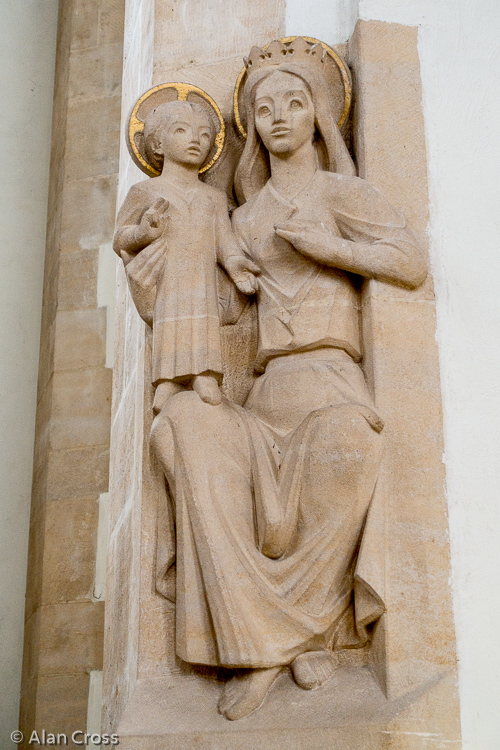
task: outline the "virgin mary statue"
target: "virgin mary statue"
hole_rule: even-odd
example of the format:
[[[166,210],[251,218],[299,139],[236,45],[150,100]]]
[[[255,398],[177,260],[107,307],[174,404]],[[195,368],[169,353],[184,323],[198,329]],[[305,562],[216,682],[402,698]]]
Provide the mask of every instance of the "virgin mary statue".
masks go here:
[[[239,719],[259,707],[277,675],[288,665],[297,684],[306,689],[317,687],[331,675],[333,649],[366,644],[375,623],[384,611],[382,596],[361,572],[371,568],[363,537],[370,531],[369,511],[380,462],[383,425],[362,371],[360,291],[365,278],[414,288],[427,276],[424,259],[403,218],[371,184],[355,176],[355,168],[335,121],[325,79],[322,47],[299,38],[290,43],[273,42],[265,51],[254,48],[249,57],[243,97],[249,135],[236,173],[236,190],[241,206],[233,213],[233,228],[243,251],[259,270],[256,303],[259,334],[256,370],[259,374],[243,407],[225,400],[218,407],[205,404],[193,391],[174,395],[155,419],[151,439],[164,471],[175,508],[176,544],[176,651],[185,662],[226,667],[235,670],[220,696],[219,711],[229,719]],[[160,571],[160,590],[175,556],[171,548]]]

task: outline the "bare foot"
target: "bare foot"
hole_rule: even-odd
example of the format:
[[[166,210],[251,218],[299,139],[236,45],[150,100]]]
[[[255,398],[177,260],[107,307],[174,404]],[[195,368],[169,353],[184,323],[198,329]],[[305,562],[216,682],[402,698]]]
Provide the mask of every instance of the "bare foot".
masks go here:
[[[193,381],[193,389],[204,402],[213,405],[218,405],[221,403],[222,397],[217,380],[213,375],[207,374],[196,375]]]
[[[311,651],[303,653],[294,659],[290,666],[293,676],[297,684],[302,688],[308,690],[316,689],[320,687],[332,677],[336,668],[336,661],[331,651],[324,650],[322,651]]]
[[[156,388],[153,405],[153,410],[154,414],[158,414],[162,409],[170,397],[179,391],[183,390],[182,386],[172,381],[165,380],[159,383]]]
[[[282,666],[262,669],[245,670],[241,673],[237,673],[225,686],[218,705],[219,712],[228,720],[237,720],[245,717],[260,707],[274,681],[283,668]]]

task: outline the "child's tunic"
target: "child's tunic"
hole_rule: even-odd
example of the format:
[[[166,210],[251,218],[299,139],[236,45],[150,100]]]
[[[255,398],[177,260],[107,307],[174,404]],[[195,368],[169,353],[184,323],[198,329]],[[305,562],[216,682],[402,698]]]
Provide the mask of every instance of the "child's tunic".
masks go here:
[[[189,190],[184,190],[170,182],[156,178],[133,186],[118,216],[118,229],[139,223],[143,214],[160,196],[168,201],[166,229],[161,237],[139,252],[145,258],[153,254],[159,258],[155,268],[156,288],[153,321],[152,383],[164,380],[174,380],[187,384],[195,375],[210,371],[222,380],[223,370],[217,288],[217,262],[237,253],[239,248],[233,243],[225,199],[221,192],[201,182]]]

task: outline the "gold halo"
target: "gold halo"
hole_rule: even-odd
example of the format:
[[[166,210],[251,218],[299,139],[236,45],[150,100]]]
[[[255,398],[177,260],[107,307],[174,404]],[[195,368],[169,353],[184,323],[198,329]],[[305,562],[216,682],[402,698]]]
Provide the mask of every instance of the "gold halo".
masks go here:
[[[161,173],[147,160],[144,141],[144,134],[145,118],[150,111],[161,104],[170,101],[196,101],[202,99],[213,109],[217,116],[220,128],[215,138],[216,151],[210,160],[198,170],[201,174],[213,166],[221,154],[225,138],[225,125],[220,109],[212,98],[203,90],[191,84],[175,82],[170,82],[154,86],[140,97],[132,109],[128,122],[127,133],[127,146],[132,159],[136,165],[149,176],[157,176]],[[171,95],[175,91],[176,95],[173,99]]]
[[[325,43],[311,37],[301,37],[305,40],[314,44],[320,44],[336,65],[340,73],[344,89],[344,108],[337,125],[339,128],[344,124],[349,112],[352,100],[352,89],[349,71],[347,66],[340,56],[330,47]],[[245,66],[241,71],[236,81],[233,98],[233,104],[235,120],[239,131],[246,140],[247,133],[240,119],[238,98],[243,80],[248,69]],[[299,37],[295,36],[289,36],[277,40],[284,44],[292,42]],[[272,42],[262,47],[265,51]]]

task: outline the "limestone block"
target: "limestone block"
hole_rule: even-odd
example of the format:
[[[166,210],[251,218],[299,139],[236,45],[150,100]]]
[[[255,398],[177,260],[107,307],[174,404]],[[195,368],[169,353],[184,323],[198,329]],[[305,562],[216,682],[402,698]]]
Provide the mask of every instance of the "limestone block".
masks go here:
[[[99,33],[98,37],[99,43],[103,45],[119,43],[123,49],[124,22],[125,16],[125,3],[121,0],[100,0],[99,5]]]
[[[155,12],[155,58],[154,77],[156,81],[169,80],[165,75],[165,71],[173,65],[179,66],[207,64],[215,60],[233,57],[248,46],[251,32],[253,44],[260,45],[282,35],[284,25],[285,3],[279,0],[268,4],[263,0],[249,4],[241,0],[234,0],[229,13],[221,12],[221,7],[217,0],[208,0],[204,7],[203,20],[200,19],[198,5],[192,4],[183,7],[164,3],[156,3]],[[186,44],[185,29],[189,29],[189,45]]]
[[[382,497],[386,527],[391,529],[390,540],[385,542],[387,601],[385,660],[390,694],[396,695],[456,665],[449,579],[449,556],[442,456],[442,421],[438,358],[435,340],[435,314],[431,279],[421,289],[410,293],[391,290],[376,281],[369,282],[363,297],[365,369],[372,383],[377,403],[387,422],[387,443],[376,493]],[[425,141],[415,29],[376,22],[359,21],[350,44],[350,57],[355,73],[355,146],[361,176],[375,183],[407,217],[408,222],[425,246],[425,232],[428,219],[428,202]],[[450,712],[458,713],[456,696],[450,699]],[[408,632],[407,638],[399,638],[399,632]]]
[[[150,449],[147,462],[143,465],[142,482],[142,491],[151,499],[151,503],[142,507],[141,512],[140,581],[140,595],[141,607],[139,613],[139,625],[141,634],[138,657],[138,679],[144,679],[149,677],[156,678],[162,675],[182,674],[190,673],[191,669],[178,658],[175,652],[175,605],[163,597],[158,597],[156,591],[156,566],[158,539],[158,525],[159,511],[168,500],[166,496],[165,484],[159,462]],[[145,425],[147,431],[151,430],[152,418],[152,393],[146,400]]]
[[[123,329],[123,334],[127,342],[125,351],[122,356],[118,359],[114,368],[114,375],[113,379],[116,383],[120,394],[123,395],[133,381],[138,377],[144,377],[140,372],[141,362],[144,367],[144,358],[145,340],[150,333],[144,323],[139,316],[131,299],[130,295],[127,290],[124,303],[124,318],[122,324],[117,323],[119,331]],[[115,336],[115,341],[119,340]]]
[[[121,99],[119,95],[109,97],[70,101],[68,105],[67,120],[67,143],[65,163],[65,169],[66,179],[72,180],[114,174],[118,168],[118,154],[116,148],[109,149],[109,143],[117,143],[119,136],[119,120],[121,105]]]
[[[38,667],[38,660],[37,643],[40,631],[40,614],[39,611],[29,616],[26,620],[25,626],[24,643],[23,679],[31,680],[36,678]]]
[[[104,603],[87,601],[83,602],[70,602],[41,606],[40,613],[39,675],[50,675],[63,674],[69,675],[102,669],[102,649],[104,614]]]
[[[106,327],[106,311],[103,307],[90,309],[61,311],[57,313],[56,324],[54,358],[54,369],[58,372],[88,368],[96,368],[103,367],[105,363]]]
[[[24,632],[23,664],[22,673],[21,702],[19,720],[19,728],[27,736],[31,732],[35,721],[37,697],[36,699],[38,676],[38,660],[39,624],[39,610],[26,618]],[[34,582],[40,584],[40,578]]]
[[[38,389],[37,394],[40,399],[48,385],[52,374],[55,339],[55,331],[56,327],[55,316],[49,320],[49,310],[43,308],[42,313],[42,319],[40,341],[39,370],[38,377]]]
[[[71,30],[71,49],[84,49],[94,47],[98,44],[98,26],[99,0],[77,0],[73,6]]]
[[[98,252],[94,249],[74,250],[70,253],[62,253],[60,259],[58,293],[60,311],[71,310],[80,310],[86,308],[92,308],[96,306],[97,284]]]
[[[63,733],[70,737],[74,731],[86,731],[89,678],[87,673],[66,675],[44,675],[39,678],[37,689],[37,703],[36,726],[38,730],[44,729],[48,733]],[[78,747],[76,743],[68,743],[68,746]],[[80,735],[78,742],[82,739]]]
[[[97,309],[98,246],[112,240],[118,160],[124,0],[74,0],[60,4],[54,106],[39,382],[37,432],[33,485],[26,612],[26,652],[21,713],[22,728],[31,730],[39,719],[48,731],[50,725],[59,731],[85,730],[88,698],[88,671],[102,667],[103,605],[90,602],[94,577],[98,495],[108,490],[111,371],[105,369],[106,309]]]
[[[385,192],[391,203],[404,212],[408,223],[421,239],[425,241],[428,216],[427,158],[423,123],[421,81],[416,40],[417,29],[378,22],[359,21],[349,47],[349,52],[354,69],[355,104],[354,109],[354,137],[359,175],[369,175],[375,185]],[[390,144],[386,139],[390,131]]]
[[[32,730],[34,721],[37,697],[37,678],[27,678],[24,673],[24,668],[23,673],[21,692],[21,701],[19,717],[19,728],[25,736],[29,737]],[[22,743],[19,747],[26,748],[26,742],[23,747]]]
[[[44,534],[44,510],[43,499],[38,496],[41,493],[37,493],[33,498],[34,502],[30,519],[30,524],[28,554],[28,568],[30,571],[30,585],[26,588],[25,611],[24,616],[26,624],[30,618],[35,617],[35,613],[41,602],[43,574]],[[46,471],[44,472],[40,471],[39,474],[34,476],[34,484],[45,480]],[[31,636],[29,639],[25,632],[25,650],[29,642],[31,648],[33,648],[34,640]]]
[[[93,48],[73,50],[70,57],[70,83],[68,93],[69,99],[78,99],[99,96],[109,96],[118,94],[121,86],[122,68],[122,61],[123,45],[118,42],[114,44],[101,44]]]
[[[45,541],[44,550],[42,604],[50,604],[87,599],[91,598],[94,581],[98,510],[98,497],[92,496],[87,498],[65,499],[48,502],[45,515]]]
[[[84,370],[54,373],[54,390],[51,429],[51,445],[54,450],[77,448],[86,446],[105,445],[109,441],[111,402],[111,370],[104,368],[91,368]]]
[[[63,449],[52,452],[49,459],[47,483],[47,499],[59,499],[71,496],[79,497],[106,492],[108,488],[109,456],[109,449],[108,444],[72,449]]]
[[[46,460],[47,452],[49,446],[50,426],[50,419],[52,399],[52,387],[46,387],[41,394],[37,404],[36,423],[36,433],[39,437],[36,442],[34,450],[33,465],[33,472],[35,476],[40,472]]]
[[[262,746],[276,750],[291,748],[298,750],[330,750],[338,748],[353,750],[401,750],[427,750],[433,744],[460,750],[460,729],[456,714],[452,714],[447,710],[455,690],[454,680],[449,677],[398,701],[388,701],[375,686],[367,670],[340,669],[325,689],[307,694],[288,684],[285,675],[278,679],[272,691],[274,706],[264,706],[259,713],[241,723],[223,724],[220,716],[210,711],[210,694],[212,703],[217,692],[217,682],[207,679],[202,691],[192,677],[184,680],[184,686],[175,688],[173,680],[159,679],[139,682],[132,701],[135,720],[123,723],[120,729],[120,744],[131,750],[190,750],[199,744],[211,750],[253,750]]]
[[[112,174],[94,178],[67,181],[64,188],[64,209],[61,222],[61,248],[63,252],[60,259],[60,263],[78,262],[76,257],[71,259],[64,257],[66,251],[87,250],[94,249],[109,240],[113,231],[115,215],[116,187],[116,176]]]
[[[127,283],[124,270],[122,265],[117,264],[116,287],[115,310],[114,336],[115,346],[115,360],[113,364],[113,402],[112,409],[114,414],[120,402],[124,387],[124,371],[126,354],[120,349],[119,342],[124,341],[124,333],[127,322],[127,301],[124,293],[127,289]]]

